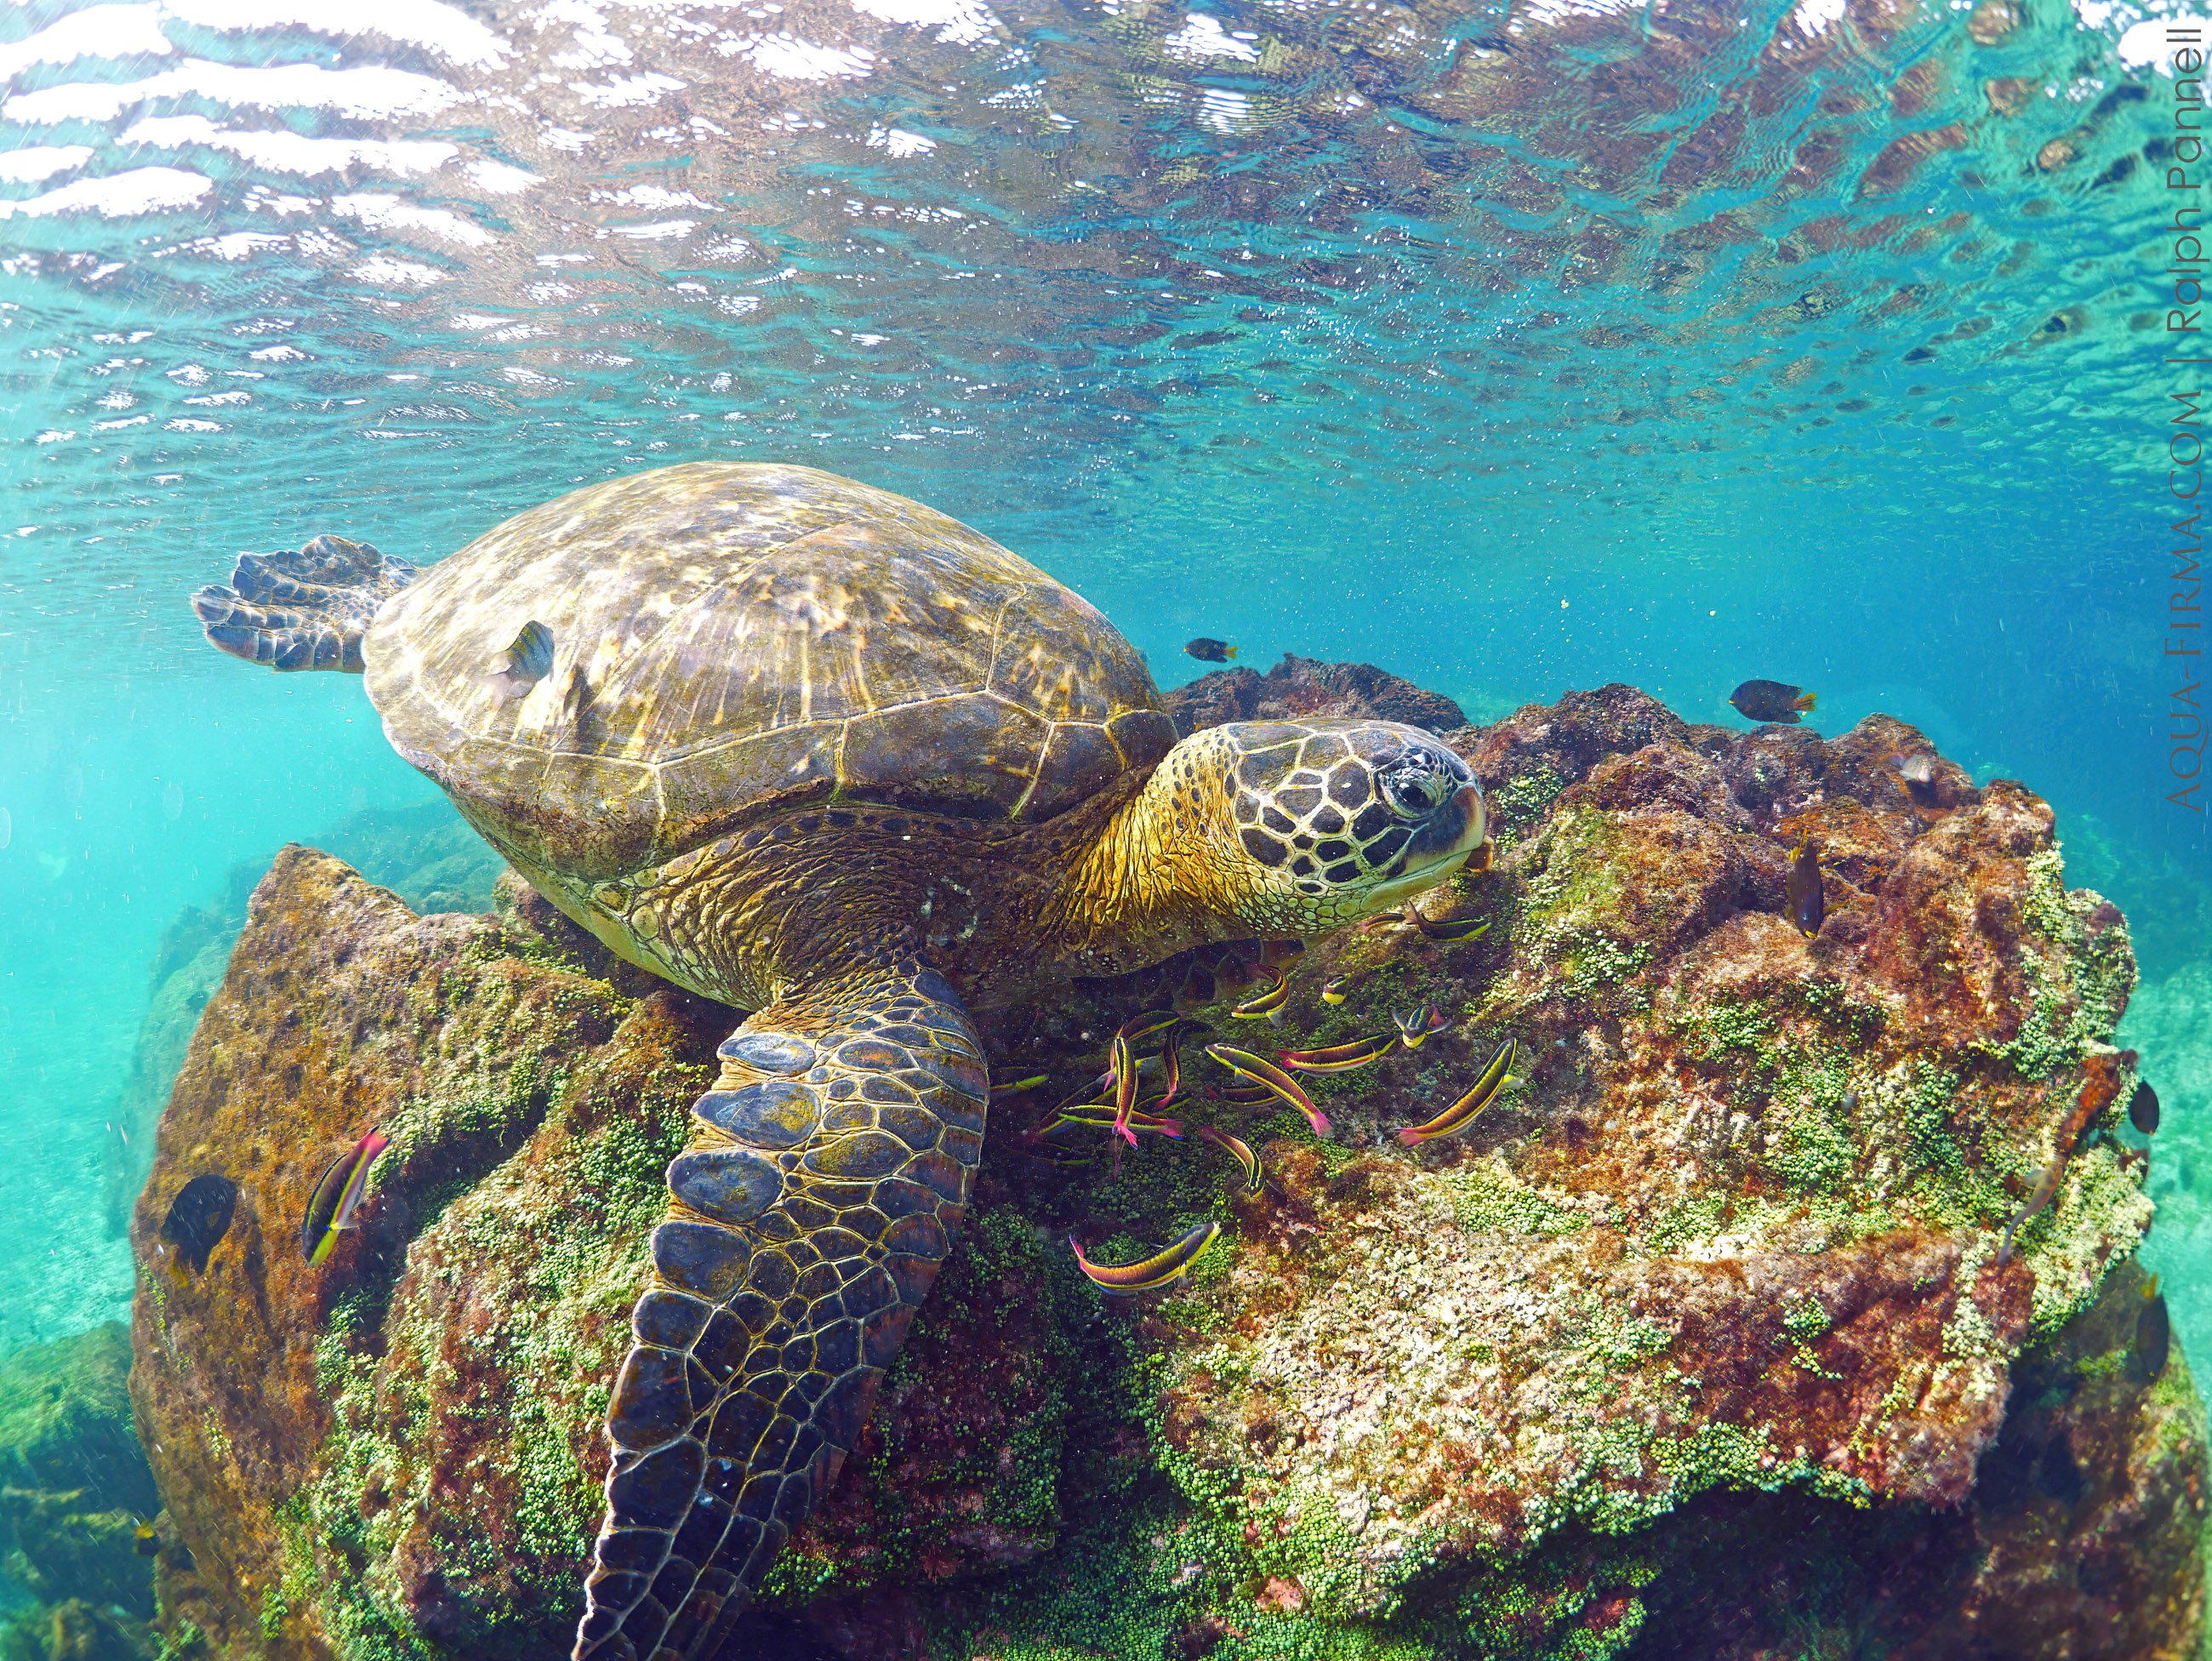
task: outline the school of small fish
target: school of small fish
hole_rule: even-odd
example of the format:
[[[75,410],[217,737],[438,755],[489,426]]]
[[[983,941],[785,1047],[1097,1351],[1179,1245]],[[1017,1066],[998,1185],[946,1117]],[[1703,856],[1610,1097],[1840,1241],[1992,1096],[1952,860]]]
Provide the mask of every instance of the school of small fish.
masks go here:
[[[1180,1086],[1179,1044],[1187,1037],[1206,1037],[1206,1029],[1174,1010],[1153,1010],[1132,1017],[1115,1031],[1109,1043],[1107,1071],[1054,1110],[1049,1123],[1021,1139],[1025,1152],[1056,1163],[1075,1163],[1054,1139],[1070,1129],[1105,1129],[1134,1147],[1140,1130],[1181,1141],[1183,1123],[1157,1114]],[[1238,1082],[1213,1085],[1207,1092],[1214,1100],[1248,1106],[1278,1101],[1302,1112],[1316,1138],[1329,1139],[1333,1126],[1293,1075],[1345,1074],[1372,1064],[1401,1048],[1416,1048],[1453,1023],[1431,1004],[1395,1013],[1392,1029],[1319,1049],[1280,1051],[1274,1061],[1248,1049],[1221,1043],[1206,1044],[1205,1053]],[[1128,1297],[1176,1285],[1223,1231],[1217,1220],[1198,1226],[1151,1256],[1120,1264],[1093,1262],[1072,1234],[1069,1244],[1083,1273],[1109,1297]],[[1517,1043],[1509,1037],[1492,1055],[1471,1088],[1436,1118],[1396,1133],[1407,1147],[1456,1135],[1471,1125],[1514,1079]],[[1273,960],[1289,961],[1295,951],[1264,946],[1253,980],[1260,989],[1228,1009],[1231,1019],[1280,1020],[1289,998],[1288,979]],[[1237,1161],[1239,1192],[1250,1200],[1265,1195],[1271,1178],[1261,1157],[1243,1140],[1211,1125],[1198,1127],[1194,1134]],[[1490,925],[1490,919],[1432,922],[1417,914],[1382,914],[1378,922],[1413,922],[1428,940],[1449,943],[1478,939]],[[1349,995],[1348,982],[1336,978],[1320,989],[1324,1004],[1341,1004]],[[1033,1087],[1044,1080],[1035,1076],[992,1088],[993,1098]],[[1147,1074],[1156,1071],[1164,1090],[1139,1094]],[[1157,1039],[1158,1053],[1139,1053]]]

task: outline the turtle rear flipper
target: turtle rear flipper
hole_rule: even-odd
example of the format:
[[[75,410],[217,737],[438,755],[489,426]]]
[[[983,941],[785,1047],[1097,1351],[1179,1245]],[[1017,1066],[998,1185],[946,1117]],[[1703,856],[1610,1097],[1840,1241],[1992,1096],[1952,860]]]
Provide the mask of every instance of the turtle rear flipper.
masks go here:
[[[191,595],[191,604],[210,642],[230,655],[283,671],[329,669],[362,673],[362,637],[384,600],[414,578],[417,569],[410,562],[384,555],[370,545],[326,535],[314,538],[297,551],[240,556],[228,586],[209,585]]]
[[[989,1085],[978,1041],[955,989],[933,970],[906,958],[821,975],[751,1017],[720,1047],[721,1076],[694,1106],[691,1143],[668,1167],[671,1207],[652,1237],[652,1275],[633,1314],[634,1342],[615,1386],[607,1419],[613,1461],[573,1661],[707,1656],[746,1605],[785,1540],[833,1482],[951,1241],[980,1153]]]

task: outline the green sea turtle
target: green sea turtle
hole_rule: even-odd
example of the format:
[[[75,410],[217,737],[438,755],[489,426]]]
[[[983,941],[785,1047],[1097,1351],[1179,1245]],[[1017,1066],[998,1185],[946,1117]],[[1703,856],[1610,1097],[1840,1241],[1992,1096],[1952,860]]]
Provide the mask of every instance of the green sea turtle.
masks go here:
[[[1079,975],[1115,975],[1223,939],[1312,935],[1402,903],[1461,867],[1486,838],[1485,804],[1468,766],[1425,731],[1358,719],[1228,724],[1178,740],[1139,656],[1096,610],[1042,572],[971,529],[912,501],[805,467],[695,462],[599,484],[519,514],[427,571],[337,537],[239,560],[230,583],[192,596],[212,644],[273,668],[362,671],[390,740],[544,896],[631,963],[751,1014],[720,1048],[720,1075],[694,1107],[607,1418],[612,1462],[575,1658],[706,1656],[837,1469],[957,1227],[982,1141],[988,1081],[970,1011],[1003,1006]]]

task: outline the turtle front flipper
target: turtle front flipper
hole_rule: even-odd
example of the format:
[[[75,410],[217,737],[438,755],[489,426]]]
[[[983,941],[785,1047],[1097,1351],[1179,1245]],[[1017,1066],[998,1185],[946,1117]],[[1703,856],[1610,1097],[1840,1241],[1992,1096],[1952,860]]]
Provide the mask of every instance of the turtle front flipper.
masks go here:
[[[652,1275],[634,1312],[634,1344],[617,1380],[607,1418],[613,1461],[574,1661],[705,1656],[747,1603],[786,1537],[827,1489],[870,1410],[878,1384],[951,1245],[981,1150],[988,1086],[977,1037],[953,988],[934,970],[908,959],[811,979],[747,1020],[720,1048],[722,1074],[694,1106],[691,1143],[669,1166],[670,1211],[651,1237]]]
[[[210,642],[230,655],[282,671],[332,670],[363,673],[362,638],[383,601],[415,578],[417,569],[410,562],[384,555],[372,545],[324,534],[295,551],[239,556],[228,586],[209,585],[193,593],[191,603]]]

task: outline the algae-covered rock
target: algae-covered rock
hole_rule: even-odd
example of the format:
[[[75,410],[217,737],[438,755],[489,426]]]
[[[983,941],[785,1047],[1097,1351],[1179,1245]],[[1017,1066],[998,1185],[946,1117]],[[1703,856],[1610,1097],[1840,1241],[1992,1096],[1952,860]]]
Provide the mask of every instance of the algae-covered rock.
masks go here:
[[[328,855],[288,848],[257,891],[223,984],[209,1005],[161,1125],[159,1159],[131,1231],[141,1268],[131,1394],[189,1570],[163,1556],[164,1612],[194,1623],[218,1654],[442,1653],[540,1655],[573,1621],[605,1463],[599,1426],[643,1264],[643,1233],[661,1208],[660,1176],[728,1013],[666,989],[639,1001],[553,957],[542,938],[489,916],[416,916]],[[323,1266],[307,1263],[298,1240],[301,1211],[323,1165],[373,1125],[390,1137],[360,1220]],[[182,1183],[213,1171],[240,1186],[231,1237],[206,1274],[174,1282],[159,1221]]]
[[[2008,1661],[2022,1657],[2193,1658],[2205,1619],[2201,1548],[2207,1473],[2204,1410],[2178,1354],[2160,1378],[2146,1378],[2135,1341],[2147,1282],[2128,1264],[2115,1271],[2092,1306],[2014,1365],[2012,1405],[1996,1441],[1982,1456],[1976,1488],[1959,1507],[1885,1506],[1860,1510],[1821,1504],[1801,1494],[1711,1493],[1684,1509],[1678,1526],[1655,1541],[1668,1567],[1645,1590],[1650,1639],[1632,1652],[1744,1661],[1780,1654],[1893,1656],[1929,1661]]]
[[[82,1493],[99,1502],[94,1509],[137,1511],[150,1518],[157,1506],[152,1477],[134,1431],[126,1383],[132,1359],[128,1335],[120,1323],[109,1323],[66,1338],[18,1349],[0,1360],[0,1488],[27,1494]]]
[[[1280,719],[1311,715],[1367,717],[1401,722],[1442,733],[1465,726],[1466,717],[1455,702],[1369,664],[1331,664],[1287,654],[1264,674],[1244,666],[1212,672],[1165,695],[1164,704],[1181,733],[1231,721]]]
[[[1295,964],[1280,1025],[1211,1016],[1218,1037],[1271,1051],[1342,1042],[1427,1001],[1452,1024],[1359,1072],[1308,1077],[1335,1131],[1317,1142],[1299,1114],[1220,1100],[1221,1072],[1188,1045],[1182,1115],[1260,1148],[1271,1189],[1232,1198],[1229,1160],[1191,1135],[1076,1165],[1036,1136],[1054,1103],[1094,1076],[1113,1026],[1180,979],[1180,969],[1069,993],[993,1023],[994,1062],[1048,1082],[998,1104],[969,1221],[841,1481],[787,1551],[732,1655],[1510,1657],[1821,1653],[2182,1656],[2202,1628],[2203,1421],[2180,1356],[2148,1382],[2128,1356],[2145,1160],[2112,1134],[2134,1062],[2110,1043],[2135,976],[2124,922],[2094,895],[2067,891],[2047,806],[2018,784],[1972,785],[1909,727],[1877,716],[1832,743],[1805,729],[1693,727],[1630,688],[1607,688],[1449,735],[1489,789],[1499,839],[1492,867],[1426,898],[1424,912],[1491,922],[1458,942],[1382,921],[1318,943]],[[289,849],[264,880],[179,1078],[132,1233],[142,1262],[132,1390],[170,1511],[164,1617],[217,1656],[523,1657],[564,1651],[606,1464],[599,1419],[684,1113],[732,1016],[620,964],[511,882],[498,916],[419,916],[332,859]],[[374,1123],[392,1136],[358,1229],[319,1269],[302,1262],[295,1224],[317,1170]],[[158,1220],[185,1180],[216,1169],[240,1184],[235,1244],[181,1289],[168,1279]],[[1146,1250],[1211,1215],[1228,1232],[1174,1293],[1109,1302],[1075,1270],[1066,1233],[1107,1259]],[[1395,1134],[1447,1106],[1510,1037],[1517,1079],[1462,1135],[1407,1147]],[[1787,870],[1801,841],[1820,859],[1827,916],[1809,940],[1788,916]],[[1300,666],[1299,696],[1374,697],[1373,684]]]
[[[263,867],[234,867],[226,876],[222,897],[206,907],[187,907],[165,928],[156,949],[148,998],[126,1080],[112,1110],[112,1136],[100,1144],[102,1200],[113,1233],[126,1229],[130,1208],[152,1171],[155,1129],[202,1012],[220,982]],[[369,878],[391,888],[417,912],[483,910],[491,905],[493,884],[502,866],[497,855],[441,803],[410,808],[359,811],[341,820],[323,840],[328,849]]]
[[[54,1606],[41,1605],[13,1616],[0,1635],[0,1661],[155,1661],[161,1651],[147,1622],[118,1613],[116,1609],[73,1597]]]
[[[2084,1308],[2149,1220],[2139,1159],[2116,1145],[2106,1105],[2080,1147],[2057,1148],[2094,1059],[2129,1082],[2108,1042],[2134,978],[2124,922],[2093,895],[2065,892],[2047,806],[2008,782],[1922,802],[1893,762],[1929,748],[1911,728],[1878,718],[1832,745],[1805,731],[1692,729],[1629,688],[1610,688],[1464,735],[1462,747],[1498,799],[1505,836],[1493,867],[1431,907],[1494,920],[1480,939],[1451,946],[1386,924],[1322,943],[1296,978],[1348,980],[1349,1001],[1334,1009],[1297,997],[1286,1047],[1327,1043],[1386,1025],[1389,1007],[1420,1000],[1461,1016],[1455,1029],[1316,1094],[1338,1124],[1334,1147],[1280,1143],[1277,1158],[1302,1199],[1246,1218],[1242,1247],[1191,1299],[1165,1393],[1169,1463],[1259,1526],[1249,1572],[1299,1583],[1310,1615],[1384,1615],[1453,1570],[1516,1559],[1566,1528],[1617,1536],[1644,1528],[1707,1488],[1798,1490],[1847,1505],[1960,1503],[2003,1418],[2012,1359]],[[1509,1037],[1521,1045],[1523,1082],[1459,1139],[1404,1150],[1389,1133],[1433,1114]],[[1784,916],[1785,860],[1809,839],[1826,872],[1826,924],[1809,940]],[[2001,1230],[2055,1160],[2057,1193],[2000,1264]]]
[[[162,1553],[163,1612],[173,1632],[190,1621],[210,1655],[531,1657],[566,1652],[602,1502],[605,1409],[684,1119],[736,1016],[617,962],[532,893],[510,883],[502,916],[420,916],[327,855],[289,848],[258,889],[223,983],[209,1005],[161,1125],[159,1159],[132,1226],[140,1268],[131,1389],[179,1549]],[[871,1438],[899,1473],[896,1483],[849,1484],[812,1525],[823,1553],[945,1577],[1027,1561],[1054,1537],[1061,1414],[1042,1380],[1051,1343],[1016,1353],[1043,1291],[1026,1257],[1012,1275],[952,1275],[949,1287],[1000,1335],[963,1343],[957,1312],[913,1346],[921,1359],[949,1347],[963,1378],[957,1427],[942,1395],[893,1378]],[[374,1170],[361,1222],[321,1267],[305,1261],[299,1218],[321,1166],[373,1124],[392,1139]],[[211,1171],[240,1185],[231,1232],[205,1274],[177,1281],[158,1225],[178,1189]],[[1040,1255],[1018,1220],[1000,1255]],[[984,1219],[975,1244],[1005,1233]]]

